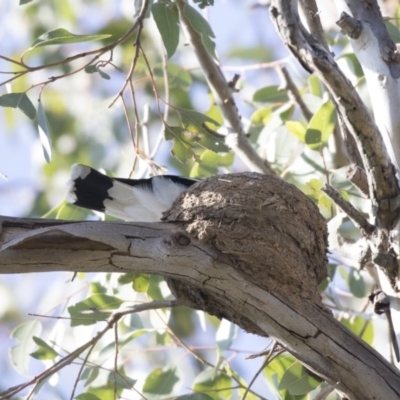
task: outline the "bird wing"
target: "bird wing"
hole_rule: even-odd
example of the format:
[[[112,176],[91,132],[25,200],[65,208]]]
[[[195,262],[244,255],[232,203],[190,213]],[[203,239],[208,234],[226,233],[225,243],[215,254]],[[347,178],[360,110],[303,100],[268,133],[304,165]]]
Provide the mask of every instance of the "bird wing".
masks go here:
[[[113,178],[107,176],[90,167],[80,164],[74,164],[71,169],[71,179],[67,196],[68,201],[78,206],[103,212],[112,216],[128,221],[156,222],[160,220],[163,212],[170,208],[173,202],[183,191],[196,182],[196,180],[170,175],[161,175],[146,179],[135,179]]]

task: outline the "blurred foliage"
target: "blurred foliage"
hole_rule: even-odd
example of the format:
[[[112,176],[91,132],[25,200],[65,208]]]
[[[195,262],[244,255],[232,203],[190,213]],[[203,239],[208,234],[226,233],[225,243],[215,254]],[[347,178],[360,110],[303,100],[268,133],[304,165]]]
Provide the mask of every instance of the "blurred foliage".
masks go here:
[[[151,7],[139,36],[137,29],[123,42],[103,53],[97,51],[111,45],[131,29],[142,5],[142,0],[113,2],[103,0],[54,2],[50,0],[32,1],[20,0],[21,7],[9,12],[19,30],[11,51],[0,54],[17,61],[0,60],[0,70],[17,73],[24,67],[19,56],[32,69],[1,88],[0,103],[4,129],[14,132],[27,125],[36,133],[44,151],[35,161],[41,168],[41,182],[28,215],[75,220],[102,218],[95,214],[66,204],[63,199],[69,166],[82,163],[118,174],[139,178],[164,171],[200,178],[219,173],[242,170],[244,166],[227,147],[221,137],[225,132],[222,116],[180,27],[174,2],[165,0],[150,2]],[[186,10],[186,15],[199,34],[211,55],[221,63],[221,69],[228,79],[233,77],[232,69],[223,67],[235,65],[240,76],[236,97],[249,140],[283,177],[307,194],[331,222],[332,243],[353,242],[358,239],[354,226],[339,215],[339,211],[320,189],[328,179],[357,209],[367,212],[366,203],[348,180],[338,159],[340,144],[334,134],[336,119],[333,107],[317,77],[288,66],[303,101],[313,116],[309,121],[276,79],[273,67],[268,62],[276,55],[277,38],[259,38],[262,27],[252,22],[258,12],[232,0],[233,7],[242,7],[245,29],[256,31],[251,41],[240,40],[241,28],[224,23],[223,7],[210,0],[195,0]],[[116,329],[107,333],[77,358],[78,368],[71,366],[54,374],[63,384],[62,391],[70,393],[77,381],[76,399],[84,400],[125,398],[144,392],[146,399],[167,398],[204,400],[240,398],[249,388],[241,367],[233,368],[228,360],[239,352],[234,350],[239,334],[231,324],[186,308],[129,314],[116,323]],[[112,314],[138,303],[173,298],[162,278],[143,274],[99,275],[79,274],[72,286],[78,291],[57,300],[62,304],[49,313],[58,319],[27,321],[13,329],[12,336],[16,341],[10,353],[12,364],[23,375],[32,374],[32,358],[54,364],[72,353],[78,345],[89,341]],[[365,273],[345,264],[345,260],[331,260],[329,282],[325,283],[325,303],[339,312],[344,308],[338,288],[359,300],[346,304],[347,312],[357,311],[362,316],[341,318],[345,325],[369,344],[373,344],[374,330],[370,310],[363,309],[371,282]],[[285,352],[274,356],[264,370],[258,389],[247,392],[247,399],[262,398],[257,390],[273,390],[277,399],[306,399],[310,392],[316,393],[322,382]],[[362,94],[366,92],[363,72],[346,39],[334,31],[328,31],[327,36],[341,64]],[[399,41],[398,6],[395,16],[387,21],[388,32]],[[52,396],[46,379],[34,391],[40,398]],[[216,18],[229,34],[219,43]],[[203,13],[203,7],[210,14],[210,24]],[[10,79],[10,74],[2,74],[2,82]],[[22,320],[21,313],[10,319]],[[61,313],[67,321],[58,318]]]

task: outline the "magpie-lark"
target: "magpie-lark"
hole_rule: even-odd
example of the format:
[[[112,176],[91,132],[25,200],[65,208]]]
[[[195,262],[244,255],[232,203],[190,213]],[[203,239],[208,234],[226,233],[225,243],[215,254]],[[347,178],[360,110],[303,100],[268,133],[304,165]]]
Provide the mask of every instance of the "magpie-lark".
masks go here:
[[[123,220],[130,221],[155,222],[160,220],[163,212],[170,208],[175,199],[185,190],[196,182],[196,180],[172,175],[161,175],[146,179],[135,179],[113,178],[107,176],[90,167],[80,164],[74,164],[71,169],[71,179],[67,196],[67,200],[71,203],[84,208],[100,211]]]

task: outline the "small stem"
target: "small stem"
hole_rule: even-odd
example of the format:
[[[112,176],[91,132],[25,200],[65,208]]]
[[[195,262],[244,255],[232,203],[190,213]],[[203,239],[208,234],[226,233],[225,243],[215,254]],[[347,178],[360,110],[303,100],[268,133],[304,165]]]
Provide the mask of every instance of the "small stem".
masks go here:
[[[297,87],[293,81],[290,75],[285,66],[279,65],[276,69],[280,77],[281,81],[281,88],[288,91],[289,96],[293,103],[297,104],[301,111],[304,117],[308,121],[310,121],[313,115],[313,114],[309,109],[303,100],[301,95]]]
[[[375,229],[375,227],[367,221],[367,220],[353,205],[346,201],[336,189],[331,186],[326,184],[321,190],[329,196],[348,216],[355,224],[359,229],[363,231],[364,235],[368,236],[372,234]]]

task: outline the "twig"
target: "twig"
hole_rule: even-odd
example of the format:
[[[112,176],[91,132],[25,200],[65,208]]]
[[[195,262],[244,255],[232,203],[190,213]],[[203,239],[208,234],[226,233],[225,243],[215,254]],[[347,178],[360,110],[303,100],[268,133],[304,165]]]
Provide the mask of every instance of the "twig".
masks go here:
[[[338,384],[338,382],[336,385],[332,386],[333,385],[328,385],[321,390],[314,398],[313,400],[325,400],[331,392],[333,392]]]
[[[274,174],[273,170],[267,161],[261,158],[249,141],[246,136],[241,121],[241,117],[236,106],[231,90],[219,67],[208,52],[204,45],[200,34],[191,25],[185,14],[185,8],[186,4],[184,0],[176,0],[182,24],[185,28],[190,41],[204,74],[208,84],[214,95],[217,103],[224,117],[224,120],[228,130],[225,141],[228,146],[236,153],[251,170],[268,174]]]
[[[315,0],[301,0],[302,5],[308,26],[312,35],[321,43],[326,50],[330,49],[326,40],[319,15],[320,13],[317,5]]]
[[[357,227],[363,231],[366,236],[371,235],[375,228],[372,224],[370,224],[364,216],[351,204],[344,199],[336,189],[331,186],[326,184],[321,190],[329,196],[349,217],[356,225]]]
[[[77,377],[76,377],[72,392],[70,398],[70,400],[73,400],[74,398],[76,389],[82,373],[83,371],[83,369],[87,363],[89,357],[93,350],[96,343],[93,343],[89,349],[80,367]]]
[[[367,176],[364,169],[355,164],[351,164],[348,168],[346,172],[346,176],[348,180],[354,184],[360,191],[362,193],[367,197],[369,197]]]
[[[290,98],[293,102],[293,103],[297,104],[301,111],[305,119],[309,122],[313,115],[313,114],[309,109],[303,100],[301,95],[297,87],[293,81],[290,75],[285,66],[279,65],[276,69],[280,77],[281,81],[281,88],[287,90]]]
[[[63,60],[43,65],[32,67],[24,63],[21,58],[21,62],[16,61],[1,55],[0,58],[10,62],[21,66],[25,68],[25,71],[18,71],[16,76],[0,83],[1,86],[22,76],[28,73],[70,63],[80,58],[86,57],[90,55],[96,54],[96,57],[90,62],[92,62],[108,51],[112,51],[116,47],[127,40],[137,28],[142,24],[145,17],[149,2],[149,0],[144,0],[140,13],[135,22],[120,38],[106,46],[98,49],[77,54],[73,56],[68,57]],[[81,67],[80,69],[57,77],[49,78],[48,83],[65,76],[71,75],[76,72],[82,69]]]
[[[258,370],[254,375],[247,387],[242,397],[242,400],[245,400],[251,388],[251,387],[257,378],[267,365],[275,358],[287,350],[283,349],[274,353],[276,349],[279,344],[275,341],[274,341],[270,350],[266,358],[261,366]]]
[[[167,308],[180,306],[183,304],[178,300],[162,301],[155,301],[136,305],[125,310],[113,313],[107,320],[106,326],[87,342],[57,362],[49,368],[28,382],[13,387],[1,393],[0,394],[0,398],[5,400],[11,398],[24,389],[32,385],[36,385],[71,363],[77,358],[87,349],[95,345],[107,331],[111,329],[123,316],[135,313],[149,310],[153,310],[161,308]]]

